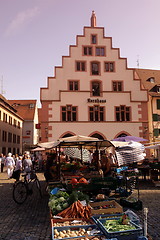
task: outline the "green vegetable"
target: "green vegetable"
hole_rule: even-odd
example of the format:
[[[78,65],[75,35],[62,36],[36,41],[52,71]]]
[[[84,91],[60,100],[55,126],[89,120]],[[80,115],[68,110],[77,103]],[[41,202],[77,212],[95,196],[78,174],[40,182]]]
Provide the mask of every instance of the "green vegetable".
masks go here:
[[[60,202],[64,202],[65,200],[65,198],[63,197],[61,197],[57,200]]]
[[[82,201],[82,200],[86,200],[87,204],[89,201],[89,196],[88,195],[83,193],[84,192],[78,191],[74,191],[70,194],[69,199],[69,203],[70,205],[75,202],[79,200]]]
[[[110,232],[115,232],[122,231],[133,230],[137,228],[135,226],[130,224],[131,223],[125,224],[120,223],[120,221],[118,218],[117,220],[115,219],[113,220],[108,220],[103,224],[107,231]]]

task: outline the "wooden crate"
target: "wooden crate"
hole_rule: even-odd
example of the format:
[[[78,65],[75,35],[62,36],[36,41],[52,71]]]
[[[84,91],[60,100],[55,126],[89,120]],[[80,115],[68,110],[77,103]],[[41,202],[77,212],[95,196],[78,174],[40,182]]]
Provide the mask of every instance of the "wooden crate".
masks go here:
[[[110,200],[112,201],[108,201],[94,202],[90,202],[89,204],[91,207],[91,215],[102,214],[107,214],[118,213],[122,213],[123,211],[123,210],[122,206],[118,204],[115,200]],[[98,209],[94,209],[98,207],[99,207],[101,208]],[[107,207],[102,207],[105,206]]]

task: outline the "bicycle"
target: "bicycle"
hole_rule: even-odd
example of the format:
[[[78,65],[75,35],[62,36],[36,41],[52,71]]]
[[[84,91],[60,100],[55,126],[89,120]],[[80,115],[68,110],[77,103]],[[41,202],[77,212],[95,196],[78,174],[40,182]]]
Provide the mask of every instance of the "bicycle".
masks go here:
[[[20,180],[14,183],[13,190],[13,199],[16,203],[21,204],[22,204],[26,201],[27,197],[33,193],[33,189],[35,184],[39,192],[40,197],[42,197],[41,187],[40,182],[35,172],[34,171],[30,171],[32,172],[22,174],[21,176],[25,179],[21,180]]]

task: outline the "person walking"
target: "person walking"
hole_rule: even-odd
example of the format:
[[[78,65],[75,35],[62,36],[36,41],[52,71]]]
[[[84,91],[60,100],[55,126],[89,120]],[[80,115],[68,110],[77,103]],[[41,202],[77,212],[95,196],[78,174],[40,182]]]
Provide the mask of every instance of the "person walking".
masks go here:
[[[16,179],[16,181],[19,181],[21,170],[22,172],[22,156],[18,156],[20,157],[17,157],[15,170],[14,171],[12,177]]]
[[[15,165],[15,162],[12,156],[12,153],[8,153],[8,155],[5,161],[5,164],[7,168],[8,179],[12,177],[10,176],[12,176]]]

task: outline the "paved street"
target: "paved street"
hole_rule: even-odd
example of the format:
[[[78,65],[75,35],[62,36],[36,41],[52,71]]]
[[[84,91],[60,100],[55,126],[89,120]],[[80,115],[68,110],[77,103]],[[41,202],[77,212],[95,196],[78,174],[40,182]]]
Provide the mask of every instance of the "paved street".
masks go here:
[[[51,231],[49,215],[49,210],[47,205],[48,203],[48,196],[44,195],[42,199],[40,198],[38,194],[34,192],[31,196],[29,196],[24,204],[19,205],[14,202],[12,197],[13,179],[9,180],[8,181],[6,172],[4,173],[0,173],[0,240],[49,240],[51,235]],[[44,183],[45,185],[43,174],[38,174],[38,176],[41,181],[42,188],[44,193]]]
[[[51,231],[48,205],[48,196],[44,195],[42,199],[35,193],[28,198],[24,204],[19,205],[14,202],[12,198],[13,179],[9,180],[8,181],[6,172],[4,173],[0,173],[0,240],[51,240]],[[149,209],[148,218],[148,233],[152,236],[153,240],[160,240],[160,231],[159,214],[160,206],[159,208],[160,196],[160,188],[155,188],[152,183],[144,184],[144,181],[143,184],[140,184],[140,198],[143,202],[143,207],[147,207]],[[38,176],[41,181],[41,183],[44,193],[44,184],[45,186],[44,178],[42,173],[38,173]],[[137,213],[143,221],[143,211],[138,211]],[[136,190],[135,193],[136,196]]]
[[[148,208],[148,232],[152,238],[154,240],[160,240],[160,224],[159,220],[160,206],[160,187],[155,187],[153,183],[150,181],[142,181],[144,182],[140,183],[140,199],[143,203],[143,207],[146,208]],[[142,221],[144,216],[143,211],[137,211],[137,213],[140,217]]]

